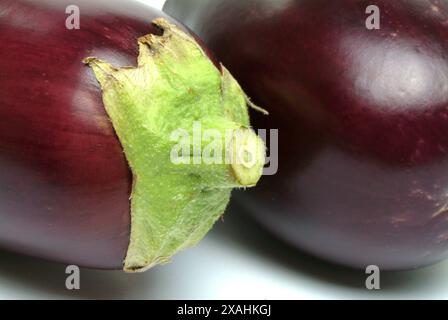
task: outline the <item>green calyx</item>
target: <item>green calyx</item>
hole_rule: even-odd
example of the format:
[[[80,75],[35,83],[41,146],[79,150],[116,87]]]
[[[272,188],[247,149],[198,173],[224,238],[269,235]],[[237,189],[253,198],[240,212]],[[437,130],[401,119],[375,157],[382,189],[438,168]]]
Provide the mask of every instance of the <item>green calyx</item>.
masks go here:
[[[202,239],[224,212],[229,201],[232,189],[254,186],[261,177],[265,159],[265,145],[250,127],[248,112],[250,102],[236,81],[223,66],[222,73],[218,70],[193,38],[165,19],[160,18],[152,22],[164,31],[162,36],[148,35],[139,39],[138,67],[116,68],[108,63],[95,58],[88,58],[84,60],[93,70],[102,88],[104,105],[123,148],[126,157],[133,174],[133,188],[131,198],[131,238],[123,269],[128,272],[141,272],[159,264],[167,263],[176,252],[194,245]]]

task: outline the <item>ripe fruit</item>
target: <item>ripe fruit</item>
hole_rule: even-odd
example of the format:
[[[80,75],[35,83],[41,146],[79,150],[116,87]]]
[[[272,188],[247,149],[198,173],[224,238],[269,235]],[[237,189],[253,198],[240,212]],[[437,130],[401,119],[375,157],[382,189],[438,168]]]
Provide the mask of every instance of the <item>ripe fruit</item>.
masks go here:
[[[448,23],[448,5],[445,1],[389,0],[370,1],[350,0],[311,0],[289,1],[265,0],[202,0],[198,1],[168,0],[165,10],[186,23],[198,34],[235,76],[249,95],[270,112],[270,118],[254,115],[253,122],[256,128],[279,128],[279,171],[276,176],[266,177],[257,189],[241,197],[250,212],[278,235],[300,248],[320,257],[346,265],[362,268],[372,264],[388,269],[408,269],[435,263],[448,257]],[[366,9],[373,4],[379,9],[380,29],[365,27],[373,12]]]
[[[238,148],[237,132],[257,146],[262,146],[249,126],[245,95],[226,69],[218,70],[200,45],[165,14],[129,1],[60,1],[0,0],[0,246],[15,251],[67,263],[96,268],[123,268],[127,271],[142,271],[156,264],[167,262],[174,253],[198,242],[223,213],[233,187],[253,186],[261,175],[262,152],[253,167],[243,167],[238,163],[174,165],[170,153],[177,143],[171,139],[171,133],[180,128],[189,135],[195,122],[220,133],[229,130],[233,134],[231,142]],[[71,19],[79,18],[79,29]]]

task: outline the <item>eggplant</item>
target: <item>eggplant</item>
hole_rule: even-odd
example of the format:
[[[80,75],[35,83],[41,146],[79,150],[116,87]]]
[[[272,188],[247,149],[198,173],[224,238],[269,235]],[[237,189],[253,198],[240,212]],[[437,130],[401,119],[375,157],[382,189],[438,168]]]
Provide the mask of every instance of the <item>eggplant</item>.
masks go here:
[[[64,263],[99,269],[123,269],[130,272],[144,271],[155,265],[165,263],[178,251],[196,244],[224,212],[232,189],[255,185],[261,174],[264,161],[264,145],[250,128],[247,107],[248,99],[227,70],[216,62],[197,37],[164,13],[132,1],[40,0],[0,0],[0,248]],[[175,162],[172,151],[180,145],[171,135],[178,130],[190,135],[196,124],[219,133],[230,131],[232,151],[249,150],[251,145],[258,147],[255,161],[249,165],[237,162],[205,164],[201,162]],[[190,150],[191,142],[182,141],[182,146]]]
[[[265,178],[257,189],[239,197],[242,205],[267,228],[297,248],[329,261],[355,268],[377,265],[384,270],[411,269],[436,263],[448,257],[448,23],[448,1],[390,0],[202,0],[198,1],[168,0],[164,10],[186,24],[197,33],[234,75],[251,98],[270,112],[269,118],[254,114],[253,123],[256,128],[279,129],[279,173]]]

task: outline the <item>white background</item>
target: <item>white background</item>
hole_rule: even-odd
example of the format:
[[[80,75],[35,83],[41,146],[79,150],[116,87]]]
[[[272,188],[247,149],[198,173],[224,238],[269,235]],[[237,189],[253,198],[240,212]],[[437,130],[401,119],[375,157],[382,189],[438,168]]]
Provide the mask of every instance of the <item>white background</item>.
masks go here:
[[[119,271],[103,271],[81,270],[81,290],[74,292],[65,289],[65,266],[11,254],[0,253],[0,299],[193,299],[400,299],[429,299],[448,298],[448,262],[418,271],[382,274],[381,280],[382,290],[374,292],[366,290],[364,284],[366,277],[361,271],[351,271],[319,261],[289,248],[261,229],[234,206],[226,214],[225,222],[220,222],[201,244],[176,256],[170,264],[154,268],[144,274],[129,275]]]
[[[81,290],[74,292],[65,289],[65,266],[51,263],[7,253],[0,252],[0,299],[63,299],[67,298],[88,299],[240,299],[395,299],[403,298],[422,299],[448,298],[448,262],[418,271],[382,274],[380,291],[372,292],[366,290],[364,284],[366,277],[361,271],[352,271],[325,263],[293,250],[271,236],[243,214],[239,209],[234,206],[226,213],[225,222],[218,223],[216,227],[199,246],[176,256],[171,264],[156,268],[144,274],[130,275],[119,272],[81,270]],[[164,0],[140,0],[161,9]]]

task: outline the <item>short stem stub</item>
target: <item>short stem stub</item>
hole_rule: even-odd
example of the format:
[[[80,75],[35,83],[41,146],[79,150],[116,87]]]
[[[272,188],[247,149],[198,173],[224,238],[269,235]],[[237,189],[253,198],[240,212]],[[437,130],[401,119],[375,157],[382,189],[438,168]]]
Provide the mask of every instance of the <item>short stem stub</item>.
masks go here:
[[[149,35],[139,39],[138,67],[117,68],[96,58],[87,58],[83,61],[92,68],[102,88],[104,105],[123,148],[134,178],[131,200],[131,238],[123,270],[130,272],[140,272],[158,264],[165,263],[178,251],[197,244],[224,212],[233,188],[254,186],[261,177],[265,159],[265,145],[250,127],[246,96],[239,85],[224,67],[222,73],[218,70],[193,38],[161,17],[152,22],[164,31],[162,36]],[[226,163],[173,163],[171,156],[178,143],[174,138],[179,131],[185,136],[195,136],[194,127],[198,121],[203,129],[212,130],[225,138],[226,132],[236,132],[230,142],[236,162]],[[187,149],[194,148],[192,141]]]
[[[230,149],[232,153],[231,158],[231,166],[236,179],[242,186],[249,187],[255,186],[261,177],[265,163],[265,154],[266,152],[264,143],[255,133],[252,129],[247,129],[243,128],[234,132],[231,143]]]

